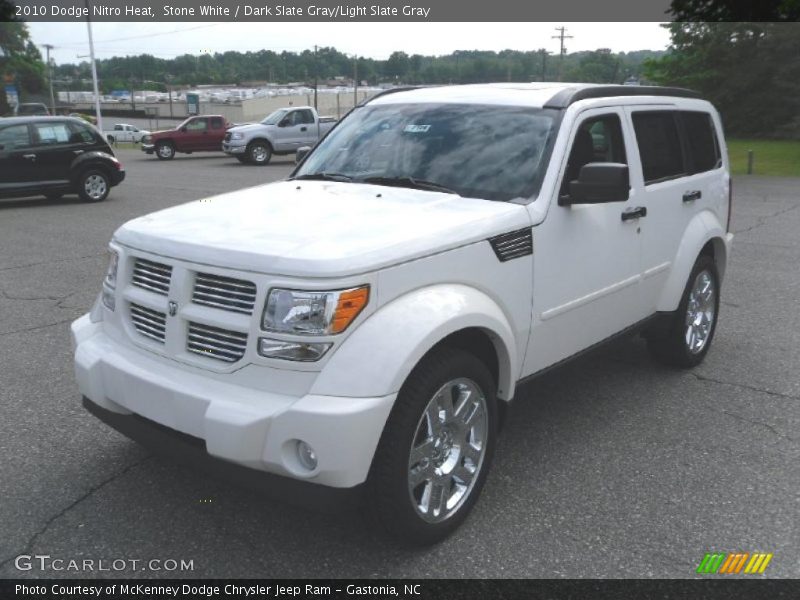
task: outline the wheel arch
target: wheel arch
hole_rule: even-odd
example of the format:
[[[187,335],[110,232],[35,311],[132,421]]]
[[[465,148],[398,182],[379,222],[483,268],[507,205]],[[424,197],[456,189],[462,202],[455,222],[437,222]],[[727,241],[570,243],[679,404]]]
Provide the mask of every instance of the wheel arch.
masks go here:
[[[445,346],[459,347],[472,353],[485,363],[495,379],[497,397],[509,401],[513,396],[518,366],[517,350],[510,324],[500,307],[484,293],[468,286],[443,284],[417,290],[392,301],[375,312],[349,336],[329,359],[312,388],[313,394],[361,397],[380,396],[398,392],[412,370],[432,350]],[[358,365],[358,377],[353,376],[354,365]]]
[[[668,277],[661,294],[657,307],[658,312],[670,312],[675,310],[678,306],[690,273],[698,257],[704,254],[713,258],[717,267],[719,278],[721,283],[724,277],[727,265],[730,240],[722,225],[710,211],[703,211],[695,216],[687,227],[681,240]]]

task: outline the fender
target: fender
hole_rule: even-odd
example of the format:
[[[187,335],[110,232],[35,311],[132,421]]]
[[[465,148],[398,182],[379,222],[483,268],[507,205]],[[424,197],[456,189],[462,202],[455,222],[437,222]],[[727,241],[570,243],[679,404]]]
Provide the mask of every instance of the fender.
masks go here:
[[[78,155],[72,162],[70,166],[71,179],[76,180],[77,176],[86,168],[90,166],[94,166],[111,171],[115,169],[111,161],[118,161],[115,157],[107,153],[100,151],[90,151]]]
[[[657,307],[658,312],[671,312],[677,309],[691,271],[702,249],[710,240],[714,240],[715,255],[721,283],[724,276],[732,235],[726,233],[724,228],[712,211],[705,210],[696,215],[689,224],[679,245],[679,249],[673,262],[671,271],[662,291]]]
[[[498,360],[498,398],[512,399],[519,365],[512,329],[503,311],[490,297],[474,288],[459,284],[441,284],[415,290],[396,299],[381,308],[355,330],[333,354],[316,380],[310,394],[355,397],[377,397],[396,393],[420,359],[434,346],[448,335],[467,328],[479,328],[486,332],[494,344]]]

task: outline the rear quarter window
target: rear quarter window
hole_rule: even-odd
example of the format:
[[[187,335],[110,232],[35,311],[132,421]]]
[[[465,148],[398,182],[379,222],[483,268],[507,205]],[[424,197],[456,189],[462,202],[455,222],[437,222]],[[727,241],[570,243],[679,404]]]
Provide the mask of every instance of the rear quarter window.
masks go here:
[[[644,176],[645,185],[686,175],[685,160],[676,118],[674,111],[659,111],[655,112],[634,112],[632,118]]]
[[[691,111],[681,111],[680,114],[690,157],[690,172],[694,174],[715,169],[722,165],[720,148],[712,118],[708,113]]]

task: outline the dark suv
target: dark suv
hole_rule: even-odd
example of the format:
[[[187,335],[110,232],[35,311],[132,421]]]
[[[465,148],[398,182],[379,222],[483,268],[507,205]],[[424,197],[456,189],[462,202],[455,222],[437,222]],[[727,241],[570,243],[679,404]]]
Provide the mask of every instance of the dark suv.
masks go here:
[[[106,198],[111,188],[124,181],[125,173],[122,165],[115,157],[113,151],[97,130],[82,120],[68,117],[13,117],[0,120],[0,197],[14,197],[44,195],[49,199],[56,199],[67,193],[76,193],[86,202],[99,202]]]

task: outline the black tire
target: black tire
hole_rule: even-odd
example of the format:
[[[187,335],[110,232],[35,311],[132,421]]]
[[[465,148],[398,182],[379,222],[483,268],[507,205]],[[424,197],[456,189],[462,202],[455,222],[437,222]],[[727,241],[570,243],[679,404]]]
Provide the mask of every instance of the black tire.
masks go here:
[[[402,387],[386,424],[372,464],[367,482],[365,500],[367,512],[373,522],[394,538],[405,544],[416,546],[430,545],[444,539],[465,520],[478,498],[490,467],[495,447],[498,418],[495,383],[485,364],[475,356],[457,348],[442,347],[429,353],[413,370]],[[453,442],[459,434],[453,434],[444,452],[455,458],[452,463],[448,457],[444,464],[421,462],[412,467],[411,446],[421,447],[436,439],[433,435],[420,437],[420,428],[431,422],[424,419],[428,405],[440,391],[456,381],[468,381],[476,386],[485,400],[485,411],[472,422],[485,425],[482,443],[483,454],[477,465],[468,463],[476,468],[463,496],[453,503],[453,510],[436,522],[429,521],[435,517],[431,507],[432,501],[428,500],[428,520],[421,514],[426,492],[433,496],[433,481],[422,480],[412,491],[411,472],[424,468],[426,472],[433,473],[450,465],[451,472],[467,464],[466,444],[461,443],[453,456]],[[466,406],[461,413],[453,411],[455,415],[462,415],[471,408]],[[438,425],[443,430],[449,427],[446,422]],[[445,494],[457,488],[444,487]],[[432,414],[441,415],[438,409]],[[428,446],[435,449],[436,443]],[[445,503],[444,510],[449,511]]]
[[[155,153],[159,160],[172,160],[175,155],[175,149],[174,145],[170,142],[165,141],[163,142],[158,142],[155,146]]]
[[[248,162],[257,166],[265,166],[270,162],[272,154],[272,147],[268,142],[257,140],[250,143],[247,148],[247,156]]]
[[[701,255],[697,260],[690,274],[677,310],[667,316],[665,322],[659,327],[655,328],[646,334],[647,345],[650,352],[655,359],[667,365],[680,368],[690,368],[702,363],[712,343],[719,315],[719,307],[720,291],[718,270],[712,256]],[[713,298],[706,301],[709,308],[713,307],[713,315],[708,319],[708,311],[702,311],[701,320],[703,326],[708,328],[701,347],[697,346],[698,336],[693,337],[689,329],[689,312],[693,289],[702,273],[712,285]],[[692,313],[697,314],[698,305],[693,302]]]
[[[89,169],[80,175],[77,183],[79,196],[85,202],[100,202],[106,199],[110,191],[111,187],[110,181],[108,175],[103,171],[99,169]]]

